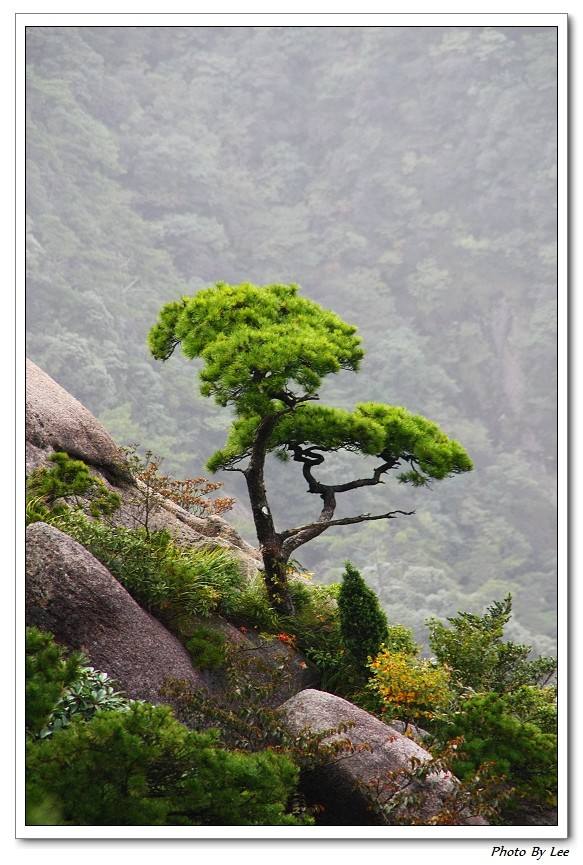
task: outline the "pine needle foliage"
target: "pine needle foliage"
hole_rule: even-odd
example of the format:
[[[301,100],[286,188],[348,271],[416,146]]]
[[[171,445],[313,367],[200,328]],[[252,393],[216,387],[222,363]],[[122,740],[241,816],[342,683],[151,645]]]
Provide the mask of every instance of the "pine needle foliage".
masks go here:
[[[188,729],[176,720],[168,707],[135,702],[125,711],[98,712],[89,722],[78,719],[48,739],[31,741],[27,750],[27,805],[33,824],[40,805],[46,801],[57,804],[63,825],[295,825],[312,822],[309,817],[296,817],[288,811],[288,802],[295,790],[299,771],[289,758],[267,749],[256,755],[233,751],[220,746],[216,733],[199,733]]]
[[[463,737],[463,745],[452,765],[452,771],[463,781],[473,776],[483,763],[488,762],[498,774],[503,775],[512,789],[512,794],[506,803],[501,816],[505,822],[526,810],[552,807],[556,804],[557,784],[557,737],[555,733],[542,730],[537,724],[517,717],[507,699],[493,692],[474,695],[463,701],[458,711],[443,718],[437,732],[442,741],[457,737]]]
[[[247,283],[232,285],[219,282],[211,287],[163,307],[157,325],[150,331],[149,346],[155,358],[166,360],[180,343],[187,358],[202,357],[205,363],[201,376],[203,395],[213,397],[219,405],[234,404],[239,415],[262,414],[271,409],[271,400],[277,400],[292,380],[307,394],[314,394],[325,375],[344,369],[356,370],[363,355],[356,329],[314,302],[299,296],[297,286],[277,284],[261,287]]]
[[[109,490],[104,482],[99,478],[94,476],[85,462],[73,458],[64,451],[52,452],[48,458],[50,465],[37,468],[27,478],[27,523],[46,519],[48,513],[64,513],[68,507],[86,508],[94,518],[111,515],[119,508],[121,500],[118,494]]]

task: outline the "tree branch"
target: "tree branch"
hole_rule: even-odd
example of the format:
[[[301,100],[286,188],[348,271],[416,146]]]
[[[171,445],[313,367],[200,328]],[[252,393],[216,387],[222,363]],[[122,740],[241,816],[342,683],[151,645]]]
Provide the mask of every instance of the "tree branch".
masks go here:
[[[332,526],[353,524],[368,521],[386,519],[394,519],[398,515],[413,515],[415,511],[408,512],[398,510],[378,515],[363,514],[355,517],[332,520],[322,519],[322,514],[319,521],[295,528],[284,532],[278,535],[278,539],[281,544],[283,554],[288,558],[296,549],[320,535]]]
[[[309,401],[319,401],[319,395],[315,394],[313,395],[307,394],[299,398],[289,391],[283,390],[273,394],[271,398],[278,399],[286,405],[289,409],[293,410],[296,406]]]
[[[414,510],[408,512],[401,510],[396,510],[381,514],[375,515],[367,514],[363,514],[353,517],[349,517],[332,520],[321,520],[281,532],[279,536],[282,540],[286,540],[301,533],[312,529],[325,530],[331,526],[355,524],[367,521],[374,521],[384,519],[395,519],[399,515],[404,515],[408,516],[416,514]]]
[[[348,491],[362,487],[372,485],[376,485],[382,483],[381,476],[391,469],[398,465],[398,460],[391,460],[383,463],[374,469],[372,478],[357,479],[343,484],[332,485],[332,489],[337,493]]]
[[[318,453],[316,447],[303,448],[299,445],[291,446],[294,456],[294,461],[303,462],[303,474],[308,483],[308,492],[322,495],[329,490],[335,494],[371,485],[376,485],[382,483],[381,476],[391,469],[399,465],[399,460],[390,458],[374,469],[372,477],[358,479],[340,484],[327,484],[317,481],[312,474],[312,468],[323,463],[325,458],[322,453]]]

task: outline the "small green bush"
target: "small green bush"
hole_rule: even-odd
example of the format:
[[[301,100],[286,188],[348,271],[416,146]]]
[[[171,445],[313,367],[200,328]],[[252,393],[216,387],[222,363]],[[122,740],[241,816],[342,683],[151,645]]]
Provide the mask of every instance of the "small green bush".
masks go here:
[[[460,611],[456,616],[448,619],[450,628],[435,619],[428,619],[430,645],[438,660],[452,669],[454,679],[460,689],[470,688],[476,691],[492,691],[501,692],[510,691],[522,685],[537,685],[551,678],[556,670],[556,660],[552,658],[540,658],[528,661],[532,647],[503,641],[504,628],[511,616],[512,598],[510,594],[502,601],[493,603],[482,616]]]
[[[551,733],[544,732],[534,723],[521,720],[511,713],[508,702],[498,694],[492,692],[475,695],[462,701],[457,712],[442,720],[437,729],[438,738],[444,742],[450,739],[462,737],[463,742],[452,765],[453,772],[463,781],[470,779],[482,765],[488,764],[495,773],[504,776],[511,790],[511,794],[505,803],[500,816],[502,820],[515,819],[522,811],[552,807],[556,802],[557,776],[557,736]]]
[[[280,622],[278,614],[270,604],[264,581],[259,574],[249,579],[237,594],[230,606],[229,618],[237,624],[275,634],[280,628]]]
[[[225,747],[258,754],[269,748],[285,754],[304,770],[312,769],[317,765],[327,765],[337,759],[340,753],[353,753],[353,747],[346,735],[346,725],[314,732],[307,729],[298,734],[290,732],[281,711],[281,699],[276,698],[288,679],[289,672],[284,665],[274,665],[261,656],[242,646],[231,644],[228,648],[225,674],[229,687],[210,693],[180,680],[170,680],[165,684],[162,695],[177,704],[180,716],[189,727],[202,731],[211,728],[218,731]]]
[[[402,625],[389,625],[387,629],[387,635],[384,641],[382,648],[393,653],[401,653],[412,656],[418,656],[421,647],[414,641],[413,634],[411,629]]]
[[[268,633],[286,632],[296,637],[297,647],[306,652],[311,649],[336,649],[340,644],[340,636],[335,587],[313,584],[299,580],[289,579],[289,589],[295,608],[294,616],[285,616],[280,614],[270,605],[268,593],[261,575],[257,574],[246,582],[233,598],[226,613],[227,617],[237,623]]]
[[[540,687],[529,685],[522,685],[514,691],[500,695],[506,711],[520,720],[534,724],[545,733],[557,733],[557,693],[555,687]]]
[[[195,666],[201,669],[215,670],[224,668],[226,661],[226,651],[227,641],[223,634],[211,627],[200,625],[192,629],[192,634],[185,643]]]
[[[48,458],[52,465],[35,469],[27,479],[27,524],[40,520],[44,520],[52,513],[64,513],[68,506],[72,505],[77,508],[87,507],[93,517],[112,515],[120,506],[121,500],[118,494],[110,491],[102,480],[92,475],[89,468],[83,461],[73,459],[65,452],[54,452]]]
[[[337,599],[337,587],[290,580],[289,587],[295,607],[295,614],[291,617],[282,617],[281,622],[283,629],[296,637],[298,648],[309,656],[318,651],[336,653],[342,651],[342,640]]]
[[[69,686],[53,708],[45,728],[40,733],[40,737],[44,738],[69,725],[73,719],[78,718],[89,721],[97,711],[126,711],[134,701],[115,689],[112,681],[107,673],[98,671],[89,665],[81,668],[74,682]]]
[[[202,548],[180,549],[177,560],[186,565],[187,575],[187,580],[192,580],[193,588],[197,591],[206,590],[209,595],[215,595],[219,601],[213,609],[208,608],[207,615],[215,613],[229,617],[236,608],[244,581],[236,561],[229,553],[219,548]]]
[[[452,697],[448,669],[427,659],[418,658],[409,652],[394,652],[384,649],[370,662],[371,677],[367,687],[380,698],[383,716],[388,719],[401,718],[407,723],[419,719],[432,719],[437,714],[448,707]]]
[[[48,802],[63,825],[296,825],[312,822],[308,816],[297,817],[287,811],[298,780],[298,769],[288,757],[268,750],[253,754],[230,751],[219,746],[216,734],[191,731],[175,719],[168,707],[136,703],[124,712],[99,712],[89,721],[75,720],[66,728],[47,739],[30,741],[27,750],[27,805],[29,822],[38,820]]]
[[[25,662],[25,704],[26,728],[29,735],[38,736],[47,725],[55,706],[66,691],[80,676],[84,657],[78,652],[67,654],[64,648],[56,644],[52,635],[35,627],[28,627],[26,631]]]

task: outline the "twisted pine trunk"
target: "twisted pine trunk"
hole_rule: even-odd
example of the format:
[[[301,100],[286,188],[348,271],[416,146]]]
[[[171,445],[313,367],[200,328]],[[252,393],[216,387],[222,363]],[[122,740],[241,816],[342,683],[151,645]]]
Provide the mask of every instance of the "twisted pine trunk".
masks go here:
[[[264,479],[264,469],[267,441],[278,417],[270,416],[262,421],[257,431],[249,466],[244,473],[246,479],[253,517],[264,565],[265,582],[271,604],[281,614],[291,616],[295,611],[289,588],[287,576],[287,567],[289,556],[284,553],[283,542],[276,531],[267,498]]]

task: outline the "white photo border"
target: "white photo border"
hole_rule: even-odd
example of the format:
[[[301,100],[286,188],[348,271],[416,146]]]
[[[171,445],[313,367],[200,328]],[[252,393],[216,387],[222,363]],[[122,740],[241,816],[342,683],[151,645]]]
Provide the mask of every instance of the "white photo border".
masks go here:
[[[16,509],[16,697],[16,838],[21,839],[429,839],[433,840],[458,839],[564,839],[568,837],[567,723],[568,647],[567,620],[568,582],[568,273],[567,242],[568,139],[567,130],[568,100],[567,14],[487,13],[214,13],[73,13],[15,13],[16,223]],[[25,31],[28,26],[42,27],[147,26],[231,27],[238,26],[373,27],[456,26],[553,27],[557,29],[558,95],[557,131],[558,135],[558,264],[557,268],[558,326],[558,550],[559,554],[558,577],[559,743],[559,817],[557,826],[378,827],[374,826],[303,827],[235,826],[205,827],[101,826],[97,827],[25,826],[24,812],[24,595],[22,590],[24,570],[24,485],[17,480],[24,472],[24,413],[25,380],[24,349],[25,299],[24,282],[25,210],[24,198],[25,102]]]

